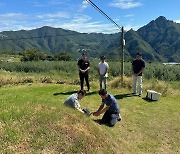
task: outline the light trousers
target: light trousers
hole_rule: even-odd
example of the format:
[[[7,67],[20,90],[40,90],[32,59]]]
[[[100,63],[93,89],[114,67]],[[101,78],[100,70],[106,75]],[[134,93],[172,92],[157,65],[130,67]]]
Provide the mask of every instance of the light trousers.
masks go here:
[[[137,76],[136,78],[133,74],[132,79],[132,87],[133,93],[138,93],[140,96],[142,93],[142,76]]]
[[[107,77],[106,77],[102,75],[99,76],[100,90],[102,90],[102,82],[104,82],[104,89],[107,90]]]

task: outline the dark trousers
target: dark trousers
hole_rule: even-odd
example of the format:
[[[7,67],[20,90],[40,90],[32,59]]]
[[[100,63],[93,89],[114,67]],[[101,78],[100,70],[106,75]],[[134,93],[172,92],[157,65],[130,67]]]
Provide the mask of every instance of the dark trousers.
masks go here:
[[[113,127],[119,120],[120,122],[119,112],[114,112],[114,113],[109,111],[108,109],[103,116],[102,118],[102,122],[103,124],[107,124],[108,126]]]
[[[89,77],[88,73],[79,73],[80,80],[81,86],[81,90],[83,90],[84,80],[85,79],[87,87],[87,90],[91,89],[90,88],[89,81]]]

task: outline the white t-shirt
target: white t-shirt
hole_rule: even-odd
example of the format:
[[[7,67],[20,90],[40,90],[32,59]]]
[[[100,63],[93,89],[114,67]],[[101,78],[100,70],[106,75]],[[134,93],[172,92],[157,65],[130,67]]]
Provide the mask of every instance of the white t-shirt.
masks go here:
[[[101,61],[98,66],[98,67],[100,71],[100,75],[105,75],[105,77],[108,77],[108,73],[105,74],[107,68],[108,70],[109,66],[107,62],[102,63]]]
[[[80,105],[78,101],[78,95],[79,94],[75,93],[71,95],[65,100],[64,104],[73,108],[80,108]]]

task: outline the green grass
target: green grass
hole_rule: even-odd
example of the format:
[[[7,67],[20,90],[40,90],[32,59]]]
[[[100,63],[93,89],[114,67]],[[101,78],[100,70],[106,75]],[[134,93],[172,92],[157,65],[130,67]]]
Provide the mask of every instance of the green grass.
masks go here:
[[[93,121],[102,117],[89,117],[63,105],[65,98],[79,89],[79,85],[60,84],[62,85],[52,84],[29,83],[27,84],[11,85],[0,88],[0,153],[108,153],[138,153],[179,153],[180,141],[179,136],[180,138],[180,98],[175,95],[170,95],[163,97],[157,102],[147,102],[146,100],[142,99],[145,95],[145,92],[141,98],[134,96],[129,98],[127,94],[130,93],[127,89],[117,88],[119,89],[109,89],[109,92],[115,95],[120,105],[123,121],[118,123],[115,127],[111,128],[97,123]],[[99,107],[101,100],[97,92],[98,88],[97,84],[92,84],[92,92],[87,94],[87,96],[80,102],[81,106],[94,111]]]

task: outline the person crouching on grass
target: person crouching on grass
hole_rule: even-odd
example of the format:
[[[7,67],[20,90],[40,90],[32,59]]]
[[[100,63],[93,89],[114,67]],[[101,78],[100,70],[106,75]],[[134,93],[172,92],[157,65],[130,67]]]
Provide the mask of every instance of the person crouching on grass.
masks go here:
[[[84,99],[85,94],[86,96],[86,91],[82,90],[79,90],[78,92],[71,95],[66,99],[64,103],[65,105],[70,107],[73,108],[74,108],[81,112],[86,114],[86,115],[90,116],[90,114],[91,114],[89,110],[84,108],[81,108],[79,102],[83,97]]]
[[[84,97],[86,93],[84,90],[79,90],[78,92],[71,95],[66,99],[64,103],[65,105],[79,110],[79,111],[84,113],[83,109],[80,107],[79,101],[83,98],[84,98]]]
[[[117,101],[113,95],[108,93],[107,92],[107,91],[103,89],[99,91],[99,94],[102,99],[102,103],[97,111],[93,113],[94,116],[98,116],[103,113],[104,113],[103,118],[102,116],[101,124],[106,124],[111,127],[112,127],[119,121],[121,121],[120,110],[119,106]]]

